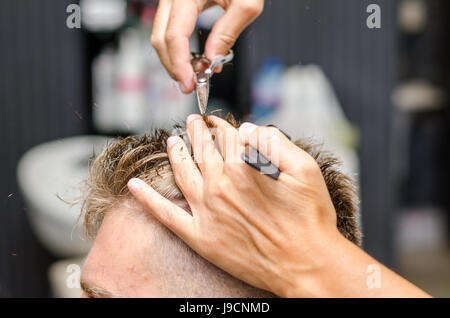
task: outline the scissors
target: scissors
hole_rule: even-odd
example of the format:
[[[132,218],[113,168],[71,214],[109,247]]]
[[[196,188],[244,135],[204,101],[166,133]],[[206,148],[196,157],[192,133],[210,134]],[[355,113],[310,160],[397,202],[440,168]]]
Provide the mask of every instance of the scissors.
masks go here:
[[[234,54],[231,49],[228,54],[224,56],[220,56],[212,62],[204,56],[197,53],[192,53],[193,57],[191,63],[194,70],[196,83],[196,89],[198,104],[201,115],[204,115],[206,111],[209,95],[209,82],[215,68],[232,61]],[[247,146],[244,153],[241,156],[244,162],[261,173],[277,181],[281,173],[282,172],[278,168],[257,150],[251,146]],[[280,130],[290,141],[291,139],[289,135]],[[272,125],[268,125],[271,126],[278,128]]]
[[[193,53],[193,59],[191,60],[191,64],[194,70],[196,83],[196,87],[197,99],[199,108],[201,115],[204,115],[206,111],[209,97],[210,78],[212,77],[214,69],[221,65],[225,64],[232,61],[234,57],[234,53],[231,49],[228,54],[224,56],[219,56],[213,61],[211,61],[202,55],[197,53]]]

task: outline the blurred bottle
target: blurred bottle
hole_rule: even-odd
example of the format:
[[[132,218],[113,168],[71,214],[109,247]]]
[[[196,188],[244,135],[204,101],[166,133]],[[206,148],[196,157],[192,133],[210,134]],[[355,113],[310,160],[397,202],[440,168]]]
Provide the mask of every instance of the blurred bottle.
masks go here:
[[[278,109],[280,102],[280,85],[284,70],[284,67],[280,59],[275,57],[267,58],[258,71],[257,71],[252,80],[251,91],[251,99],[252,103],[251,108],[251,120],[258,120],[267,116],[268,116]]]
[[[117,59],[115,82],[114,86],[116,99],[117,128],[121,131],[133,133],[145,131],[147,127],[146,115],[147,113],[146,100],[147,76],[146,69],[146,63],[144,51],[138,30],[129,28],[125,30],[120,37]]]
[[[116,52],[111,48],[107,48],[94,60],[92,68],[93,76],[93,96],[94,100],[93,117],[95,127],[102,133],[114,133],[127,134],[138,133],[146,130],[148,125],[146,118],[147,112],[146,96],[147,80],[147,66],[138,31],[135,29],[126,29],[120,36],[118,52]]]
[[[183,121],[188,115],[196,110],[194,95],[185,95],[181,93],[174,80],[168,75],[150,41],[151,30],[156,9],[152,6],[148,6],[141,9],[139,19],[130,21],[129,27],[120,33],[118,49],[107,48],[94,60],[92,68],[93,76],[93,93],[94,101],[93,114],[94,124],[98,131],[102,133],[125,135],[144,132],[154,127],[161,128],[171,128],[174,123]],[[198,50],[198,40],[195,34],[190,41],[191,50]]]
[[[116,60],[116,55],[114,50],[112,47],[108,47],[93,61],[92,68],[93,96],[93,121],[94,125],[98,131],[106,133],[113,132],[117,129],[114,90],[114,72]]]

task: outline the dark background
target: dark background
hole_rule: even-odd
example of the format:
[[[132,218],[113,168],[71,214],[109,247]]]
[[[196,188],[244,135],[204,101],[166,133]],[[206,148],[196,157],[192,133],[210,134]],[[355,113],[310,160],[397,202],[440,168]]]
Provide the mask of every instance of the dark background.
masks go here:
[[[239,52],[235,64],[238,75],[233,97],[236,108],[244,114],[249,108],[249,83],[252,74],[268,56],[279,56],[286,65],[315,63],[321,65],[333,84],[342,105],[348,117],[360,130],[362,222],[364,234],[364,249],[386,265],[396,267],[393,246],[394,207],[398,202],[395,177],[392,173],[392,115],[391,92],[400,77],[399,69],[400,43],[396,23],[396,0],[367,1],[363,0],[284,0],[280,1],[267,1],[264,13],[243,35],[237,44]],[[69,136],[92,133],[90,120],[89,63],[86,51],[89,37],[81,30],[69,30],[66,26],[66,7],[75,0],[1,0],[0,5],[0,215],[0,296],[15,297],[50,296],[47,280],[47,267],[55,259],[41,247],[30,229],[16,182],[16,165],[21,155],[32,146],[47,141]],[[366,27],[366,7],[373,2],[382,7],[382,29],[371,30]]]

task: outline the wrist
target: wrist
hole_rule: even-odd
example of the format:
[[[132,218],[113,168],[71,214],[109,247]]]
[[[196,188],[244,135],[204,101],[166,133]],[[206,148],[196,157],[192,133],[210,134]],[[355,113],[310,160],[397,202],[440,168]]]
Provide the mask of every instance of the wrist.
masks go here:
[[[337,229],[333,227],[314,234],[319,239],[310,243],[310,247],[306,259],[309,260],[309,265],[305,263],[305,255],[301,255],[299,260],[292,266],[283,273],[285,283],[281,287],[278,295],[289,298],[306,297],[310,298],[321,297],[331,297],[336,296],[333,292],[334,288],[330,285],[336,275],[340,275],[336,271],[336,266],[340,258],[345,255],[349,244],[353,245]]]
[[[308,257],[313,265],[306,271],[293,269],[285,272],[285,282],[277,295],[284,297],[427,297],[427,294],[390,270],[378,262],[353,243],[348,240],[337,231],[328,231],[324,240],[310,248],[312,258]],[[369,265],[378,268],[379,286],[375,288],[368,283],[368,276],[372,272],[368,271]],[[299,261],[297,264],[304,264]]]

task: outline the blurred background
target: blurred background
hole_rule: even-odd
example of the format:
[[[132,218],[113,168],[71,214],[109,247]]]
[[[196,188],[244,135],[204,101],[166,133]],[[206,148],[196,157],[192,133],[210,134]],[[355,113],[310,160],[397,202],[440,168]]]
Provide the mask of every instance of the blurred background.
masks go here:
[[[284,0],[268,1],[261,17],[245,31],[236,44],[234,62],[213,78],[209,108],[232,113],[239,118],[263,124],[272,123],[287,131],[291,136],[313,138],[335,152],[343,160],[343,170],[351,175],[359,185],[361,222],[364,234],[364,250],[434,296],[450,297],[450,156],[449,152],[450,32],[449,22],[450,2],[445,0]],[[195,95],[183,96],[160,64],[149,40],[157,1],[133,0],[1,0],[0,8],[0,297],[69,297],[77,295],[78,290],[70,287],[78,269],[71,264],[80,264],[90,247],[76,223],[80,207],[66,204],[77,197],[79,182],[86,176],[89,158],[99,151],[108,138],[143,132],[156,127],[169,127],[197,110]],[[191,42],[192,51],[201,52],[211,26],[223,12],[214,8],[201,15]],[[369,28],[367,7],[375,2],[381,10],[381,28]],[[78,29],[76,11],[81,8],[81,23]]]

